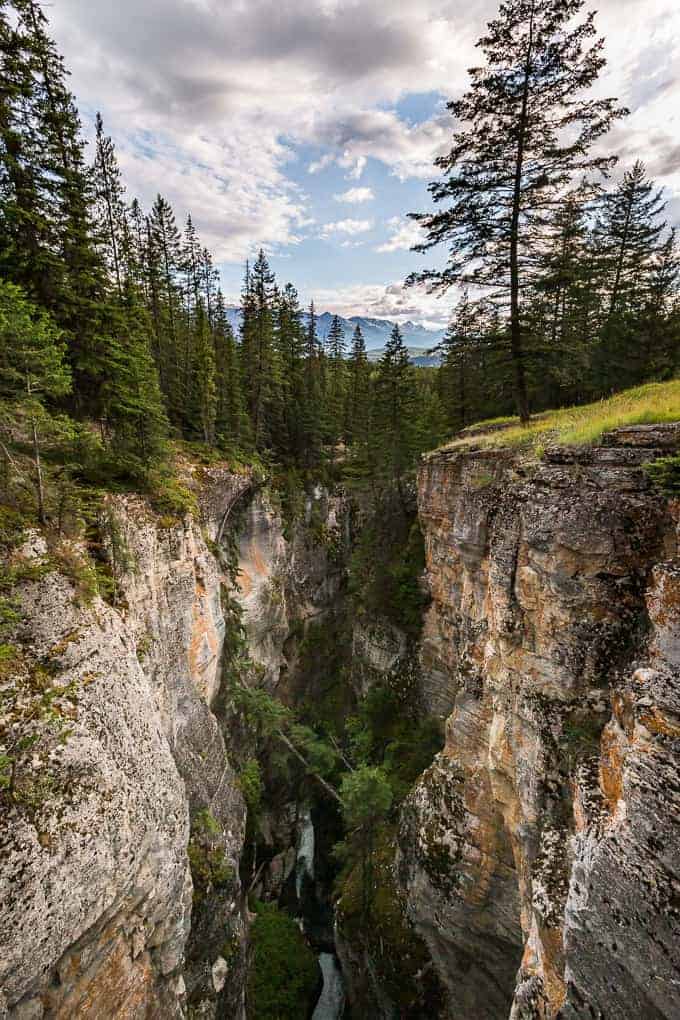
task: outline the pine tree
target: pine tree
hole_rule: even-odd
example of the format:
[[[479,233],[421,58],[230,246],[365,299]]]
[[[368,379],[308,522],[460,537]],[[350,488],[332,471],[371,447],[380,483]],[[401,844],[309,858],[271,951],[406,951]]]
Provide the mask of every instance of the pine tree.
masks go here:
[[[372,442],[374,446],[374,459],[379,477],[387,484],[396,484],[403,505],[405,504],[402,486],[403,476],[412,465],[414,446],[415,391],[408,353],[399,326],[395,324],[378,365],[375,390],[375,399]]]
[[[176,225],[174,214],[168,202],[159,193],[147,222],[147,239],[146,252],[152,297],[156,355],[170,419],[175,424],[181,423],[186,403],[187,395],[183,387],[187,380],[183,375],[183,352],[180,348],[181,332],[181,302],[179,284],[179,276],[182,266],[180,235]]]
[[[346,407],[346,366],[344,358],[345,348],[344,330],[339,317],[336,313],[333,317],[326,342],[328,357],[327,380],[327,397],[329,440],[332,445],[336,444],[344,431]]]
[[[587,392],[590,360],[598,326],[598,311],[601,301],[598,291],[599,284],[593,262],[594,253],[591,238],[590,222],[595,197],[591,189],[580,188],[568,194],[549,219],[544,244],[535,254],[537,274],[533,287],[526,297],[527,348],[531,351],[533,368],[532,388],[537,406],[557,406],[562,403],[578,402],[580,396]]]
[[[207,315],[202,299],[199,299],[195,314],[193,346],[193,368],[191,409],[194,428],[200,431],[201,437],[206,444],[212,444],[215,439],[217,408],[216,370],[214,341]]]
[[[608,310],[608,318],[633,306],[645,298],[639,287],[653,265],[659,247],[660,237],[666,225],[661,219],[665,206],[662,194],[647,177],[644,164],[638,160],[630,171],[626,171],[619,186],[605,196],[603,215],[597,231],[602,243],[601,258],[605,259],[605,268],[610,279]]]
[[[81,408],[96,413],[104,373],[99,306],[104,287],[103,267],[96,246],[92,212],[94,197],[92,176],[86,167],[78,114],[66,83],[67,75],[62,60],[47,33],[47,21],[35,0],[12,0],[13,19],[2,14],[3,41],[8,46],[8,87],[3,93],[0,121],[3,152],[3,216],[0,263],[6,275],[26,288],[28,294],[49,310],[68,337],[70,357],[76,371],[75,395]]]
[[[122,300],[124,279],[124,260],[129,237],[125,201],[125,192],[112,140],[104,134],[103,121],[100,113],[96,114],[96,124],[95,193],[101,220],[100,235],[103,239],[103,245],[107,266],[115,281],[118,297]]]
[[[417,249],[423,251],[444,241],[450,251],[447,267],[414,275],[410,280],[425,282],[434,290],[444,290],[456,283],[492,288],[506,302],[515,400],[521,420],[529,419],[526,371],[524,310],[520,299],[533,275],[533,250],[542,235],[546,219],[576,175],[608,171],[616,158],[591,154],[593,145],[625,111],[616,107],[614,100],[583,97],[597,79],[604,64],[601,40],[588,44],[595,31],[592,13],[574,27],[571,20],[583,8],[584,0],[507,0],[479,43],[486,60],[485,65],[471,70],[471,90],[448,106],[460,125],[450,152],[436,161],[445,178],[429,186],[434,202],[448,204],[440,213],[414,215],[427,231],[427,240]]]
[[[258,450],[265,449],[274,431],[274,423],[279,416],[280,409],[278,388],[280,383],[279,366],[274,345],[274,331],[275,279],[264,253],[261,249],[251,271],[247,271],[242,303],[242,345],[244,369],[245,392],[250,414],[254,443]]]
[[[347,437],[349,442],[365,442],[367,438],[369,418],[370,387],[370,367],[368,361],[365,342],[360,325],[356,324],[353,334],[349,363],[349,376],[347,426]]]
[[[10,451],[13,436],[25,430],[28,434],[33,454],[34,476],[30,483],[35,493],[38,520],[42,524],[47,523],[45,488],[42,463],[42,432],[49,434],[52,423],[45,402],[64,396],[71,389],[71,375],[66,359],[66,348],[60,333],[51,317],[28,301],[20,287],[0,281],[0,430],[5,434],[0,445],[6,464],[6,477],[15,475],[20,485],[26,485],[25,475]]]
[[[147,313],[139,305],[111,310],[111,334],[107,343],[108,380],[105,387],[105,421],[112,458],[111,471],[120,477],[132,479],[135,483],[146,484],[153,469],[161,464],[165,457],[168,426],[159,385],[158,372],[150,347],[151,328]]]
[[[323,444],[323,419],[321,373],[321,354],[317,331],[317,322],[314,302],[310,303],[305,341],[305,369],[304,400],[301,411],[302,452],[301,461],[306,470],[311,471],[318,467],[322,460]]]
[[[288,283],[278,296],[276,315],[275,343],[281,368],[281,400],[283,408],[283,428],[277,442],[277,448],[285,459],[296,461],[303,455],[304,442],[300,411],[305,399],[305,376],[304,363],[305,341],[302,317],[297,291]]]
[[[235,338],[227,316],[223,294],[219,290],[216,297],[214,333],[216,373],[216,413],[215,430],[218,441],[224,446],[243,450],[250,446],[249,425],[241,384],[240,366]]]
[[[602,211],[595,228],[593,240],[597,251],[606,311],[601,328],[600,344],[595,363],[596,374],[606,383],[615,386],[629,385],[644,378],[645,370],[652,370],[644,364],[644,348],[639,343],[640,322],[649,304],[655,269],[663,243],[662,236],[666,225],[662,218],[665,206],[662,194],[647,177],[644,165],[638,160],[631,170],[625,172],[620,183],[603,197]]]
[[[202,293],[205,304],[206,313],[211,327],[214,325],[214,317],[217,295],[219,288],[219,272],[214,268],[211,254],[208,249],[204,247],[200,255],[199,267]]]
[[[0,265],[3,275],[23,285],[33,297],[47,304],[63,286],[64,268],[59,255],[60,224],[57,194],[57,182],[53,177],[52,163],[43,143],[43,131],[35,96],[34,65],[30,31],[14,6],[4,2],[0,11],[0,45],[3,53],[2,86],[0,94]]]
[[[444,410],[449,428],[455,431],[463,428],[472,421],[474,404],[470,392],[472,381],[472,370],[475,347],[479,339],[475,311],[466,288],[457,306],[454,317],[450,323],[441,344],[442,362],[440,370],[440,392]]]

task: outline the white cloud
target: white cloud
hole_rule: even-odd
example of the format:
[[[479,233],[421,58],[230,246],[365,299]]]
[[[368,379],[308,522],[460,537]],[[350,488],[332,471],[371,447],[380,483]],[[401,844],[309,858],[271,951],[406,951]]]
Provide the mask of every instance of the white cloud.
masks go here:
[[[430,328],[442,328],[449,321],[452,309],[458,298],[458,293],[453,290],[442,298],[427,293],[422,287],[405,287],[401,280],[386,284],[359,284],[338,288],[315,289],[314,299],[317,307],[346,317],[359,314],[379,318],[386,318],[401,322],[412,320],[426,322]]]
[[[334,200],[337,202],[352,204],[360,204],[374,199],[375,195],[373,191],[370,187],[353,187],[344,192],[334,195]]]
[[[319,236],[325,239],[329,238],[332,234],[347,234],[352,236],[370,231],[374,225],[374,221],[370,219],[361,220],[357,219],[348,218],[343,220],[327,223],[323,226]]]
[[[341,166],[349,168],[345,179],[352,180],[358,180],[360,179],[367,164],[367,158],[363,155],[354,156],[348,149],[338,161]]]
[[[399,217],[394,217],[386,222],[391,235],[387,241],[375,248],[377,253],[390,253],[403,250],[410,250],[424,239],[423,233],[417,222]]]
[[[335,158],[332,153],[327,153],[319,159],[310,163],[307,169],[309,174],[315,174],[323,170],[333,163]]]
[[[432,159],[450,145],[453,120],[444,108],[417,124],[398,114],[396,104],[412,91],[455,97],[467,85],[467,68],[479,57],[473,45],[496,10],[498,0],[482,0],[473,6],[458,0],[428,0],[398,5],[391,0],[148,0],[61,0],[48,9],[57,43],[64,53],[86,124],[99,107],[118,146],[130,189],[148,204],[160,187],[182,220],[190,208],[202,236],[221,259],[238,261],[260,243],[272,250],[300,242],[309,223],[308,196],[292,182],[297,146],[310,147],[317,157],[306,169],[313,174],[335,165],[356,183],[371,160],[379,162],[399,179],[432,177]],[[680,196],[680,114],[676,68],[680,65],[680,10],[674,0],[601,0],[595,25],[606,38],[605,53],[609,61],[598,92],[617,95],[635,111],[606,143],[620,145],[629,161],[640,155],[675,196]],[[394,233],[381,246],[383,252],[405,249],[406,233]]]

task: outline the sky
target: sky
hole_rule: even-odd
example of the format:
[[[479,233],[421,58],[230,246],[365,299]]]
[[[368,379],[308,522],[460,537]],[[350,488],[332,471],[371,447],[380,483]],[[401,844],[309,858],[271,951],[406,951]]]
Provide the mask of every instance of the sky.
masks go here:
[[[44,8],[68,67],[86,133],[91,136],[95,112],[102,111],[106,132],[113,136],[130,194],[149,206],[159,189],[172,204],[179,222],[190,212],[202,238],[217,260],[228,300],[238,299],[245,259],[263,245],[280,282],[293,281],[305,303],[314,298],[319,310],[417,321],[433,327],[445,324],[456,296],[438,298],[402,284],[409,272],[432,265],[433,255],[411,253],[419,228],[405,214],[428,209],[434,158],[449,148],[454,123],[444,104],[465,90],[468,68],[480,59],[474,44],[497,9],[497,0],[226,0],[55,0]],[[596,87],[631,108],[631,115],[611,132],[606,146],[621,156],[621,169],[641,157],[655,180],[667,189],[669,220],[680,221],[680,4],[675,0],[600,0],[596,25],[606,40],[607,67]]]

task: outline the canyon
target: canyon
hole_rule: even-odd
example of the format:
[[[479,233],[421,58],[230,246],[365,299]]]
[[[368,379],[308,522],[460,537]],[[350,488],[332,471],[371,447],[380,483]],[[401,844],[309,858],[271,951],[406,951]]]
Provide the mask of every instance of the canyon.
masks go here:
[[[15,703],[9,726],[35,727],[38,681],[53,692],[60,719],[26,747],[17,766],[18,797],[3,818],[1,842],[0,1017],[15,1020],[50,1018],[245,1018],[249,913],[246,892],[300,906],[306,885],[320,913],[313,922],[325,983],[317,1008],[333,1010],[347,993],[353,1017],[437,1017],[447,1020],[570,1020],[583,1018],[672,1020],[680,1011],[678,916],[680,879],[680,504],[654,487],[643,465],[680,447],[680,426],[616,429],[593,448],[548,448],[539,458],[472,438],[426,455],[419,469],[417,499],[429,600],[417,642],[378,614],[352,619],[348,698],[361,699],[377,682],[407,673],[416,687],[420,711],[445,725],[444,747],[404,800],[384,864],[396,945],[403,947],[402,978],[387,977],[380,939],[345,920],[342,898],[329,924],[330,881],[324,877],[331,838],[316,807],[283,782],[278,801],[263,805],[260,842],[268,848],[257,875],[243,872],[248,848],[246,809],[237,767],[245,751],[229,700],[235,600],[248,654],[268,690],[293,707],[317,696],[321,683],[308,664],[317,626],[352,614],[344,579],[357,527],[346,494],[312,490],[292,527],[263,479],[222,466],[191,466],[199,511],[180,520],[166,520],[138,496],[110,496],[106,511],[117,524],[106,555],[125,547],[114,602],[78,597],[78,575],[55,562],[40,533],[27,534],[13,557],[24,566],[17,637],[26,653],[22,671],[2,683]]]

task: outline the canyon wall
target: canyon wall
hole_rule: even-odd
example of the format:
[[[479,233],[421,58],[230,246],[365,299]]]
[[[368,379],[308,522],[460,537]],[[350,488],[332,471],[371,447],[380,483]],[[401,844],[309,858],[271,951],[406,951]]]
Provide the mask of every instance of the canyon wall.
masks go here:
[[[427,456],[420,470],[419,503],[432,601],[425,622],[421,654],[423,699],[430,710],[448,715],[445,747],[408,798],[402,817],[398,868],[409,915],[424,939],[448,998],[444,1014],[454,1020],[574,1020],[581,1017],[667,1019],[680,1015],[679,889],[680,883],[680,569],[677,533],[678,507],[655,491],[641,465],[679,446],[678,426],[639,426],[610,433],[599,448],[550,450],[536,463],[509,449],[484,449],[458,444]]]
[[[195,1017],[242,1017],[245,932],[238,867],[244,837],[245,807],[226,753],[221,726],[213,711],[221,683],[221,655],[225,632],[224,574],[219,549],[232,508],[250,487],[250,478],[218,469],[202,471],[200,519],[171,520],[159,517],[138,497],[112,497],[105,506],[112,546],[107,553],[120,559],[114,606],[82,588],[92,566],[75,542],[48,550],[43,539],[34,534],[13,558],[25,579],[19,589],[21,616],[17,637],[24,650],[21,665],[2,679],[2,724],[28,734],[27,746],[17,745],[15,788],[3,821],[0,852],[1,901],[0,1016],[23,1020],[79,1017],[100,1020],[168,1020],[185,1016],[188,1002]],[[211,892],[209,905],[202,896],[201,883]]]

